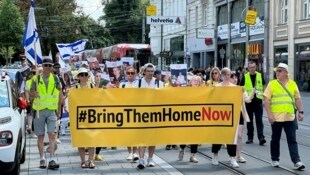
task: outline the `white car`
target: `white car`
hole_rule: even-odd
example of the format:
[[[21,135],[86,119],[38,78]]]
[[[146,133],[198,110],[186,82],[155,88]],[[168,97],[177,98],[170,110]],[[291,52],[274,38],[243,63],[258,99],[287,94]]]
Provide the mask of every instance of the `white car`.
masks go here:
[[[14,83],[9,76],[2,74],[0,78],[0,174],[12,174],[16,175],[20,173],[20,164],[25,162],[26,147],[25,116],[25,111],[18,107],[18,90],[14,87]]]

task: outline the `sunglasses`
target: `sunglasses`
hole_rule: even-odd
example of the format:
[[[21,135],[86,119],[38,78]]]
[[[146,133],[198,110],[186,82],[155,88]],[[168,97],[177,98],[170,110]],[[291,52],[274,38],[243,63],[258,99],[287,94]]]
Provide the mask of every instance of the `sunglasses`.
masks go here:
[[[126,72],[127,75],[134,75],[136,73],[134,72]]]
[[[216,72],[211,73],[214,75],[215,74],[219,74]]]
[[[278,72],[280,73],[284,71],[284,70],[279,69],[275,71]]]
[[[52,67],[52,65],[50,64],[45,64],[42,66],[47,67]]]
[[[88,77],[88,73],[81,73],[77,76],[85,77]]]

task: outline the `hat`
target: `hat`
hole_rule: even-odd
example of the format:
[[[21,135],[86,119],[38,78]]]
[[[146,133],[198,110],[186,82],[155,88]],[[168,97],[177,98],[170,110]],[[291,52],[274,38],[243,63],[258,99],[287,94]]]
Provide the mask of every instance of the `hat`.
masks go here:
[[[154,73],[154,75],[161,74],[161,70],[157,69],[156,69]]]
[[[77,76],[78,75],[81,73],[88,73],[88,70],[86,68],[80,67],[82,68],[79,68]]]
[[[53,65],[53,63],[52,59],[46,58],[44,60],[43,58],[42,64],[44,65],[48,64]]]
[[[54,63],[53,67],[56,68],[60,68],[62,66],[58,63]]]
[[[278,70],[276,69],[278,68],[282,68],[286,70],[288,73],[288,65],[284,63],[279,63],[277,67],[274,68],[274,71]]]

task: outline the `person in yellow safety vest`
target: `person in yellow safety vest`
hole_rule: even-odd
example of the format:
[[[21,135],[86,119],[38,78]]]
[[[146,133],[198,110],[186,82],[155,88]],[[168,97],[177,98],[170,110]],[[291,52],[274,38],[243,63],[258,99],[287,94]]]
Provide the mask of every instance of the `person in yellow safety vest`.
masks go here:
[[[35,115],[34,122],[34,129],[35,133],[38,137],[38,146],[40,157],[40,168],[46,168],[46,161],[44,155],[44,146],[45,124],[47,127],[47,131],[49,139],[50,155],[50,159],[48,165],[48,169],[58,169],[59,165],[56,161],[54,154],[55,150],[55,132],[57,132],[57,120],[60,116],[60,109],[62,101],[62,93],[58,93],[61,88],[61,85],[58,78],[52,72],[53,61],[48,58],[42,61],[43,69],[42,74],[37,76],[37,80],[32,83],[30,91],[30,96],[34,99],[33,102],[32,107],[34,110]],[[37,111],[39,112],[39,116],[37,116]]]
[[[305,169],[305,165],[300,161],[300,157],[298,151],[298,145],[296,139],[297,120],[302,121],[304,117],[303,114],[303,108],[299,91],[298,87],[294,81],[289,79],[288,74],[288,64],[280,63],[274,70],[276,73],[276,80],[270,81],[264,93],[264,101],[265,107],[268,117],[268,119],[271,124],[272,132],[270,148],[271,152],[272,166],[277,167],[279,166],[280,146],[280,140],[283,127],[285,131],[291,159],[294,164],[294,169],[301,170]],[[298,116],[295,116],[295,106],[298,111]]]
[[[260,73],[256,71],[257,67],[255,62],[249,62],[248,67],[249,72],[245,74],[240,83],[240,85],[245,87],[244,88],[248,94],[251,94],[253,90],[254,87],[256,92],[253,99],[251,103],[246,103],[246,108],[251,122],[247,122],[247,133],[248,139],[245,144],[251,144],[253,143],[254,133],[254,127],[253,123],[254,115],[255,113],[255,120],[259,145],[263,146],[266,142],[265,137],[263,133],[264,128],[262,119],[263,115],[263,105],[262,101],[263,97],[263,90],[265,83],[264,79],[261,73]]]

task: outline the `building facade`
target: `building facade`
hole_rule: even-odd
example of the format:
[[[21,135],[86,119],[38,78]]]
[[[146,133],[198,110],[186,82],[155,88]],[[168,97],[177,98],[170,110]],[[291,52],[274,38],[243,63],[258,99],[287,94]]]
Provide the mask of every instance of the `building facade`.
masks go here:
[[[168,69],[170,64],[176,64],[176,63],[180,64],[184,63],[185,59],[185,52],[186,30],[186,1],[181,1],[159,0],[151,0],[149,4],[157,6],[157,16],[180,17],[180,24],[174,25],[150,25],[150,31],[149,35],[152,49],[154,56],[158,57],[158,67],[163,70]],[[160,52],[162,51],[173,53],[173,54],[167,57],[160,57]]]
[[[215,0],[214,3],[215,7],[216,31],[216,41],[217,47],[215,48],[216,52],[215,59],[216,57],[216,66],[221,67],[229,67],[233,70],[237,70],[237,68],[241,68],[246,67],[248,62],[252,61],[256,62],[260,71],[267,73],[267,68],[266,66],[267,60],[263,58],[266,54],[264,53],[265,37],[266,39],[265,32],[265,2],[261,0]],[[257,11],[256,24],[254,25],[248,25],[244,22],[246,15],[247,9],[251,9]]]
[[[269,44],[270,48],[270,65],[269,69],[272,70],[279,62],[283,62],[289,64],[289,71],[291,78],[295,79],[301,91],[310,91],[310,23],[310,0],[300,0],[296,1],[284,0],[275,0],[270,2],[270,25],[271,27]],[[270,71],[270,77],[274,76],[272,71]]]

